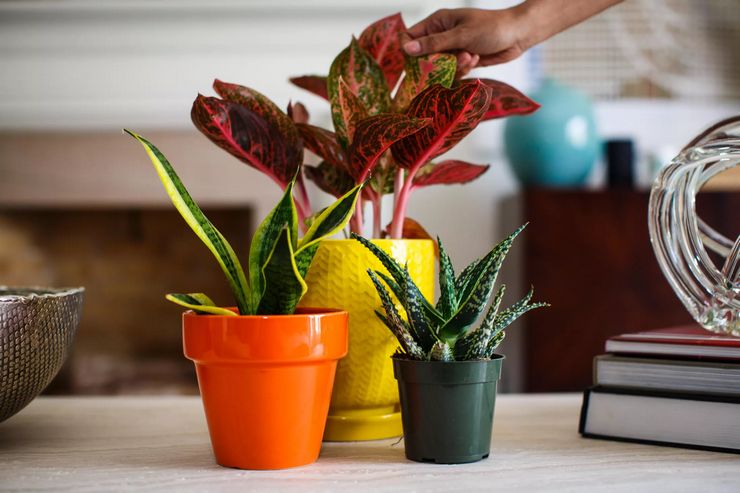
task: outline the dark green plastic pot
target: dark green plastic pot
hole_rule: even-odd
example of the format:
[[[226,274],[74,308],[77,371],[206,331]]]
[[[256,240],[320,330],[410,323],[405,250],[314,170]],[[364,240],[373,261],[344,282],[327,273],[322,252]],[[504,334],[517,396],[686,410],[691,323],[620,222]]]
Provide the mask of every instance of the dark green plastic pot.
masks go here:
[[[394,373],[399,388],[406,457],[412,461],[449,464],[475,462],[489,456],[497,385],[504,356],[494,355],[493,359],[485,361],[459,361],[455,362],[419,361],[393,357]]]

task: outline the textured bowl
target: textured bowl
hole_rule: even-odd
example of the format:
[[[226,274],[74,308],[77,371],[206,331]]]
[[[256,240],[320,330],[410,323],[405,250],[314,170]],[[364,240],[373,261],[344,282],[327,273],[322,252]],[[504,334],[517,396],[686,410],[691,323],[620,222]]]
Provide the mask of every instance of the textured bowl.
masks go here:
[[[85,288],[66,288],[14,287],[0,286],[0,422],[12,416],[32,401],[51,381],[59,371],[67,356],[79,323]]]

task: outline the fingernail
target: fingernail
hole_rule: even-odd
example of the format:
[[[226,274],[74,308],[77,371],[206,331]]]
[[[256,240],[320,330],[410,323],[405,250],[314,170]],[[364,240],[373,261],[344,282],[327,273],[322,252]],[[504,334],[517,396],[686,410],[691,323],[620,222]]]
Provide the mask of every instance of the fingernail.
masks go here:
[[[412,41],[405,43],[403,46],[404,50],[409,54],[416,54],[420,52],[421,50],[421,46],[419,42],[417,41]]]

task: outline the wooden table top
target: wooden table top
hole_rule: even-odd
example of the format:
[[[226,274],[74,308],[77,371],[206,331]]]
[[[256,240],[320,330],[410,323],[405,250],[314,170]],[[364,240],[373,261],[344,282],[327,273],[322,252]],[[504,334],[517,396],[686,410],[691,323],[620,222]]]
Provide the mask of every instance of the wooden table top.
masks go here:
[[[407,491],[439,492],[502,491],[517,493],[532,491],[581,492],[607,491],[740,492],[740,457],[731,454],[583,439],[576,433],[581,396],[573,394],[545,394],[537,395],[500,395],[497,402],[491,457],[478,463],[451,466],[414,463],[406,460],[400,440],[324,444],[319,460],[310,466],[278,471],[249,471],[221,468],[213,459],[200,399],[196,397],[40,397],[19,414],[0,425],[0,490],[5,491],[186,491],[319,491],[366,492]]]

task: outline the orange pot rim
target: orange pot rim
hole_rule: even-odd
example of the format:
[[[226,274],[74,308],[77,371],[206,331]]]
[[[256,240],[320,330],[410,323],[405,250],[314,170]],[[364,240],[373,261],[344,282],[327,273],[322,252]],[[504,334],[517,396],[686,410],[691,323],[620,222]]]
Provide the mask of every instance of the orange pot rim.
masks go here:
[[[216,314],[199,314],[192,310],[187,310],[183,313],[183,317],[216,318],[243,319],[261,319],[282,318],[287,320],[294,319],[303,318],[314,315],[324,315],[329,316],[339,314],[349,314],[346,310],[333,308],[301,307],[297,308],[295,314],[260,315],[239,315],[237,307],[223,307],[237,314],[236,317]]]

